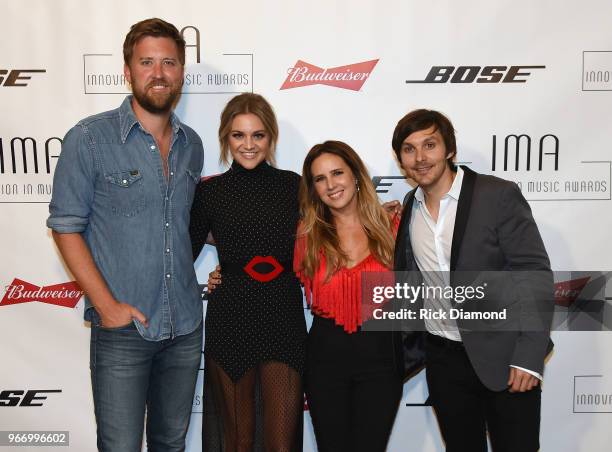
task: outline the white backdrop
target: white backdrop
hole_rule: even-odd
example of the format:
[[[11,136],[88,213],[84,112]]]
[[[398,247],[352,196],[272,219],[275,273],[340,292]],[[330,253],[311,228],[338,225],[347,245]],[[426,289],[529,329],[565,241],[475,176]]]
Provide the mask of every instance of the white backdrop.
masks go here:
[[[381,200],[401,199],[408,189],[393,158],[390,142],[394,125],[407,112],[420,106],[446,112],[457,128],[459,161],[469,163],[473,169],[520,182],[537,220],[555,270],[588,271],[612,269],[612,255],[607,233],[611,220],[612,31],[609,21],[612,4],[603,0],[559,2],[518,0],[483,1],[314,1],[304,2],[237,0],[232,2],[88,1],[0,0],[0,84],[0,250],[0,284],[6,286],[0,306],[0,430],[69,430],[71,451],[95,451],[95,428],[88,370],[89,330],[82,320],[82,299],[75,307],[55,296],[43,303],[39,292],[30,303],[20,296],[21,280],[38,287],[64,285],[70,281],[45,226],[53,172],[60,149],[59,140],[80,118],[119,106],[127,90],[122,79],[121,45],[130,25],[144,18],[159,16],[183,29],[188,44],[186,85],[176,113],[202,136],[206,150],[204,176],[220,172],[216,134],[222,107],[233,94],[249,90],[263,94],[276,109],[281,133],[277,154],[278,166],[300,172],[303,158],[311,145],[329,138],[349,142],[365,160],[373,176],[387,177],[379,187]],[[545,373],[542,416],[542,451],[607,451],[612,438],[609,423],[612,406],[612,358],[606,352],[611,337],[607,332],[555,332],[556,347]],[[428,397],[422,374],[406,385],[404,401],[396,421],[389,450],[443,450],[432,409],[420,405]],[[369,73],[357,87],[345,82],[300,86],[301,71],[290,73],[293,67],[306,67],[311,75],[317,68]],[[201,386],[199,382],[188,440],[188,451],[200,451]],[[11,391],[61,390],[36,401],[41,407],[11,406]],[[202,284],[216,257],[211,249],[196,264]],[[307,413],[305,450],[316,450]],[[515,135],[522,135],[519,168],[515,168]],[[446,66],[433,73],[454,75],[427,78],[432,66]],[[368,70],[350,65],[375,60]],[[504,172],[503,153],[507,142],[508,166]],[[531,143],[530,164],[527,170],[527,141]],[[515,69],[511,66],[539,66]]]

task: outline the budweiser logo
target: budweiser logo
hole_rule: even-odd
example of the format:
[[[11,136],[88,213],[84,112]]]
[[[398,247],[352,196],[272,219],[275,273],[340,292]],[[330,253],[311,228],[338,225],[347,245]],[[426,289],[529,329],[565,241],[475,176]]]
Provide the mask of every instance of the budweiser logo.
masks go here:
[[[74,308],[83,294],[76,282],[69,282],[53,285],[40,287],[22,280],[15,278],[10,285],[6,287],[6,292],[1,302],[0,300],[0,306],[11,305],[36,301],[65,307]]]
[[[287,78],[280,89],[288,89],[320,84],[356,91],[360,90],[379,60],[377,59],[358,63],[326,69],[318,67],[300,60],[299,59],[293,67],[289,69]]]
[[[578,279],[554,283],[555,295],[555,303],[561,306],[568,307],[575,302],[579,295],[590,279],[590,276]]]

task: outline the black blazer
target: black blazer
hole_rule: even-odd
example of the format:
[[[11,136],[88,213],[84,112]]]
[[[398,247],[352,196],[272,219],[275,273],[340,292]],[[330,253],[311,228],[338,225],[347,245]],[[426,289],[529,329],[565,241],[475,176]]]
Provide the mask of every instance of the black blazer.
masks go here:
[[[482,383],[492,390],[498,391],[506,388],[510,364],[543,374],[544,358],[552,348],[549,331],[554,297],[552,273],[547,253],[528,204],[515,183],[492,176],[479,174],[463,166],[464,175],[458,203],[451,248],[451,271],[513,271],[517,279],[527,275],[529,279],[519,280],[512,287],[514,293],[509,296],[513,301],[504,307],[521,319],[520,326],[513,331],[464,331],[461,318],[457,322],[466,351],[474,368]],[[415,188],[406,197],[396,242],[394,269],[398,271],[418,271],[410,241],[409,228],[415,192]],[[414,332],[404,335],[408,354],[407,365],[411,366],[414,360],[423,356],[421,333]],[[545,306],[538,319],[520,315],[524,312],[534,312],[542,307],[542,303],[526,308],[526,303],[532,303],[529,288],[537,290],[539,299],[550,300],[550,306]],[[531,328],[529,323],[537,320],[538,327]]]

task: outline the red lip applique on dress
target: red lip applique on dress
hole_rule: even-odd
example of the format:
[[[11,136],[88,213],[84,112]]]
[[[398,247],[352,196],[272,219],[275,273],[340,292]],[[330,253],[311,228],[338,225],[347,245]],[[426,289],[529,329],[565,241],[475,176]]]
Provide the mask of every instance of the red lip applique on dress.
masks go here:
[[[244,268],[244,271],[252,278],[260,282],[268,282],[274,279],[281,273],[284,271],[284,267],[272,256],[254,256]],[[265,274],[260,272],[256,271],[254,267],[261,263],[267,263],[273,266],[273,270]]]

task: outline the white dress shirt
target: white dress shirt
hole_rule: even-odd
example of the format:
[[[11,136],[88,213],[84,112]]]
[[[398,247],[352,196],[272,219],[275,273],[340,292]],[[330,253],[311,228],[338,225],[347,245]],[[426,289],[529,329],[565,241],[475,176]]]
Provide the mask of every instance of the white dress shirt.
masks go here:
[[[429,286],[449,286],[451,250],[457,207],[463,179],[463,170],[458,168],[454,181],[449,191],[441,198],[437,222],[430,214],[425,203],[425,194],[421,188],[417,188],[413,205],[409,231],[414,257],[418,267],[422,271],[425,284]],[[455,320],[449,319],[441,320],[425,319],[425,325],[428,332],[455,341],[461,341],[461,337]],[[449,313],[452,306],[449,299],[424,297],[424,308]]]

